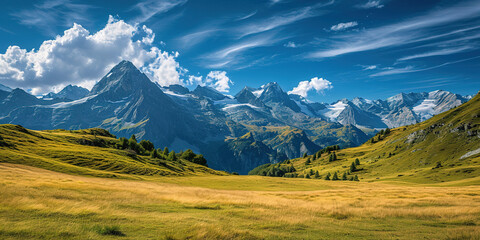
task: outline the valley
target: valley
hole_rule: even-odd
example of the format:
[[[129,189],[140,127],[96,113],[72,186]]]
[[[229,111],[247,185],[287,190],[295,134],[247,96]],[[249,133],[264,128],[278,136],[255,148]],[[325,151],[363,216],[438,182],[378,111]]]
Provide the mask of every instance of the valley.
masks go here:
[[[437,239],[477,239],[480,235],[480,188],[476,185],[465,186],[462,181],[440,184],[425,185],[389,183],[346,182],[305,179],[292,179],[251,176],[146,177],[142,180],[128,180],[73,176],[21,165],[0,163],[0,221],[0,238],[5,239],[87,239],[278,239],[300,238],[305,239],[416,239],[420,238]]]

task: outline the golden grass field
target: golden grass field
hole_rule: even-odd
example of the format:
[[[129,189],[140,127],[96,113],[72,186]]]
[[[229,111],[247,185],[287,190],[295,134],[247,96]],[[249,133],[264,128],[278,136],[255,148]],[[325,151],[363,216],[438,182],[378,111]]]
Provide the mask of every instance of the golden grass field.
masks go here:
[[[441,184],[421,185],[410,183],[355,182],[329,181],[310,179],[293,179],[252,176],[224,176],[146,177],[142,180],[130,180],[75,176],[18,164],[0,163],[0,239],[480,239],[480,185],[455,187],[455,182]],[[119,235],[103,235],[98,229],[116,227]]]

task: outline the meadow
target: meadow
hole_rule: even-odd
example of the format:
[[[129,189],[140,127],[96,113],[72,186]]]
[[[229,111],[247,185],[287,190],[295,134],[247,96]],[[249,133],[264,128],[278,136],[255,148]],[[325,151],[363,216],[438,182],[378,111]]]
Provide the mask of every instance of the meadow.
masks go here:
[[[293,239],[480,239],[480,185],[464,185],[459,181],[426,185],[400,182],[372,182],[328,181],[316,179],[293,179],[252,176],[182,176],[178,177],[156,176],[143,176],[139,179],[117,179],[70,175],[18,164],[0,163],[0,239]]]

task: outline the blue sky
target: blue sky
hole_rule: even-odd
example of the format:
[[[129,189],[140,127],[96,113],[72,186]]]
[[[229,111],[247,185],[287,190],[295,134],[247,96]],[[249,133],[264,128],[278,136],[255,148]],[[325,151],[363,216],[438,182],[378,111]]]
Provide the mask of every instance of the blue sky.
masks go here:
[[[416,92],[442,89],[461,94],[473,94],[480,90],[480,1],[345,0],[299,1],[288,0],[222,1],[187,0],[99,1],[50,0],[46,1],[4,0],[0,12],[0,83],[13,87],[21,87],[35,94],[57,91],[69,83],[90,87],[104,75],[112,65],[122,59],[130,60],[153,80],[163,85],[178,83],[192,88],[197,84],[211,86],[233,95],[246,85],[256,87],[275,80],[286,90],[301,94],[314,101],[326,102],[359,96],[371,99],[385,98],[400,92]]]

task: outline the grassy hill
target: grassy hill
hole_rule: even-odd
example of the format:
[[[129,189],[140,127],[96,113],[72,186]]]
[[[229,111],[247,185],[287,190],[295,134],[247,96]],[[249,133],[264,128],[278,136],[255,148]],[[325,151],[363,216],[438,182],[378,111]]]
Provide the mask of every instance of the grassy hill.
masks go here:
[[[252,174],[260,174],[281,169],[284,173],[287,168],[294,166],[295,172],[286,176],[295,177],[305,177],[312,174],[314,178],[317,171],[320,178],[325,178],[329,173],[332,178],[335,172],[340,179],[347,172],[347,180],[356,175],[362,180],[373,181],[396,180],[421,183],[430,183],[463,180],[472,183],[480,183],[480,94],[466,103],[421,123],[380,132],[366,143],[358,147],[313,154],[306,157],[267,166],[261,166],[253,171]],[[350,170],[351,165],[357,158],[360,163],[354,171]],[[333,162],[330,159],[333,154],[337,156]]]
[[[139,176],[158,175],[171,176],[217,174],[224,175],[224,172],[216,171],[204,166],[189,161],[181,154],[175,154],[175,160],[169,159],[169,155],[163,155],[163,151],[157,150],[159,156],[155,157],[149,156],[148,151],[138,153],[128,148],[121,147],[121,141],[104,129],[91,129],[70,131],[64,130],[32,131],[17,125],[0,125],[0,162],[22,164],[65,173],[102,177],[125,178],[139,178]]]

